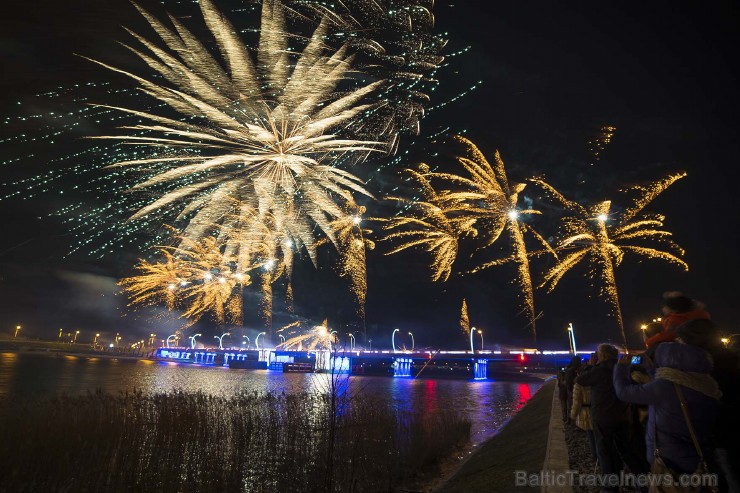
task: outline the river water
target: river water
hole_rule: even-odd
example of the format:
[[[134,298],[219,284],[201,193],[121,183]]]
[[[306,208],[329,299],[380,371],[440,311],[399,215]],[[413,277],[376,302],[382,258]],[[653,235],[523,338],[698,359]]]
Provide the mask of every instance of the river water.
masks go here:
[[[217,395],[230,395],[239,391],[280,392],[320,391],[326,388],[328,375],[314,374],[286,373],[266,370],[240,370],[145,360],[114,359],[64,355],[0,352],[0,400],[27,397],[36,397],[61,393],[80,393],[99,390],[115,393],[136,390],[151,393],[161,393],[175,390],[196,391]],[[438,409],[451,409],[472,421],[472,444],[477,444],[489,438],[534,395],[542,383],[530,383],[494,381],[439,380],[357,376],[350,376],[348,383],[348,392],[368,398],[389,401],[401,409],[426,412],[433,412]]]

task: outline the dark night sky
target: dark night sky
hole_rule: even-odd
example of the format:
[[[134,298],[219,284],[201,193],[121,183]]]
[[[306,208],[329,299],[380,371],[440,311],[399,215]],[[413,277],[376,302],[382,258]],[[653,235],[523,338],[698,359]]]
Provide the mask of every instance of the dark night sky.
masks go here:
[[[489,155],[499,148],[514,180],[541,173],[568,196],[587,201],[610,199],[621,188],[682,170],[690,173],[651,205],[649,210],[666,214],[666,226],[687,252],[689,274],[658,262],[635,263],[629,257],[617,274],[626,328],[636,343],[639,322],[657,315],[660,293],[677,288],[706,302],[716,321],[728,332],[738,332],[738,198],[738,82],[734,67],[739,34],[737,9],[730,2],[650,1],[555,2],[506,0],[472,1],[436,2],[437,30],[450,33],[449,51],[471,45],[471,52],[451,60],[450,66],[439,73],[438,103],[482,79],[480,89],[424,119],[422,132],[429,135],[444,127],[466,132]],[[122,316],[123,297],[114,296],[116,280],[138,253],[125,251],[101,262],[81,255],[62,259],[71,241],[62,224],[46,215],[57,205],[48,199],[1,201],[0,270],[0,324],[7,328],[23,322],[31,335],[52,335],[60,327],[147,333],[158,326],[145,317]],[[17,102],[50,88],[88,80],[112,80],[127,85],[73,55],[78,52],[108,61],[122,56],[113,41],[126,39],[120,24],[141,26],[134,9],[124,0],[4,1],[0,28],[0,107],[5,115],[18,113]],[[371,254],[367,319],[371,337],[383,342],[394,326],[415,331],[419,345],[465,345],[456,328],[461,297],[468,297],[472,322],[486,330],[487,342],[524,343],[527,339],[506,268],[436,286],[426,281],[421,258],[408,256],[388,258],[377,252]],[[537,306],[545,313],[538,326],[543,345],[565,345],[564,325],[573,322],[583,344],[618,338],[614,322],[605,317],[606,308],[578,272],[570,273],[552,295],[536,294]],[[307,267],[299,269],[296,290],[299,307],[313,319],[327,315],[338,323],[348,322],[347,308],[340,305],[341,287]],[[601,125],[617,126],[615,139],[601,160],[591,167],[586,142]],[[59,151],[39,148],[35,160],[2,168],[3,182],[44,170],[44,157]],[[27,150],[0,143],[1,159],[27,154]],[[0,135],[7,136],[28,129],[3,124]],[[49,110],[24,106],[29,112]]]

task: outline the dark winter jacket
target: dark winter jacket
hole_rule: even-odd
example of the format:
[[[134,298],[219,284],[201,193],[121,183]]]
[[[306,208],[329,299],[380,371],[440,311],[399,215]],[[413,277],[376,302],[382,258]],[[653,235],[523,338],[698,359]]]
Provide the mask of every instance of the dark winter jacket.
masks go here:
[[[656,373],[656,379],[646,385],[634,384],[630,381],[629,365],[618,365],[614,373],[614,385],[618,397],[627,402],[638,404],[649,405],[646,440],[648,461],[652,463],[656,444],[655,433],[657,429],[657,444],[662,458],[671,469],[678,473],[693,473],[697,468],[699,459],[681,409],[680,402],[673,382],[660,377],[660,373]],[[688,372],[708,375],[712,368],[711,356],[702,348],[685,344],[667,342],[660,345],[656,352],[656,364],[658,368],[666,367]],[[681,386],[695,431],[705,457],[710,458],[710,439],[718,412],[719,400],[702,392]]]
[[[591,393],[591,408],[592,420],[602,426],[608,427],[628,420],[628,405],[617,398],[613,384],[612,376],[614,367],[617,362],[616,358],[601,362],[594,366],[584,368],[581,373],[576,379],[576,383],[582,386],[590,387]]]

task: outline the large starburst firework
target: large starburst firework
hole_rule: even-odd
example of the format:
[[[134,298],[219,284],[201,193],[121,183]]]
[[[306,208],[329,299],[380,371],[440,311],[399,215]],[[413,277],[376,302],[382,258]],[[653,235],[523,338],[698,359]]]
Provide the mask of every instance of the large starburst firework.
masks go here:
[[[357,103],[384,82],[378,81],[366,85],[356,80],[352,89],[339,94],[340,84],[349,77],[353,58],[346,45],[330,53],[324,43],[328,21],[320,23],[295,61],[290,51],[281,1],[265,0],[262,6],[262,22],[256,62],[231,25],[209,0],[199,2],[205,22],[216,42],[225,66],[177,19],[169,17],[174,30],[139,7],[142,14],[166,45],[166,50],[131,31],[143,49],[130,47],[164,82],[156,82],[100,62],[105,67],[133,78],[143,91],[180,114],[182,119],[127,108],[111,107],[148,122],[123,128],[126,134],[97,137],[153,148],[146,157],[119,162],[112,166],[136,166],[150,174],[133,189],[153,193],[157,198],[134,214],[132,220],[156,213],[166,216],[178,211],[177,220],[187,222],[186,237],[197,239],[211,234],[231,211],[234,198],[263,214],[269,212],[298,249],[304,247],[315,262],[315,228],[334,241],[331,222],[343,216],[343,205],[354,202],[353,193],[370,195],[359,178],[337,166],[351,155],[359,159],[381,148],[381,143],[342,137],[353,120],[372,106]]]
[[[599,296],[606,299],[617,322],[625,348],[627,344],[619,301],[615,270],[622,262],[625,254],[634,254],[643,258],[664,260],[688,270],[688,265],[679,257],[685,252],[670,239],[671,233],[663,229],[665,217],[657,214],[643,213],[643,209],[660,194],[686,174],[675,174],[645,186],[634,187],[627,192],[637,194],[631,205],[621,212],[612,210],[612,201],[602,201],[591,207],[585,207],[566,198],[549,185],[539,180],[532,180],[565,209],[567,215],[562,222],[562,238],[557,245],[557,250],[561,253],[558,262],[544,274],[543,285],[551,292],[566,273],[582,262],[589,263],[589,276],[597,283]],[[642,241],[658,241],[668,250],[638,244]]]

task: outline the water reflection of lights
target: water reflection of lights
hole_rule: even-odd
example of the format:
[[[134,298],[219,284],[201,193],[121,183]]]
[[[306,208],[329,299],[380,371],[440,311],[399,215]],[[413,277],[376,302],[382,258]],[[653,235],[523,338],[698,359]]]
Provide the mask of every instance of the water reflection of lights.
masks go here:
[[[284,373],[265,370],[229,370],[222,367],[198,366],[174,362],[100,358],[94,363],[88,359],[60,358],[47,355],[0,353],[0,399],[9,394],[48,393],[81,393],[98,388],[113,393],[137,389],[147,393],[160,393],[178,390],[228,396],[238,392],[298,392],[321,393],[331,387],[331,374]],[[541,384],[536,383],[448,380],[360,377],[343,374],[332,376],[342,394],[350,398],[368,399],[379,404],[390,401],[398,410],[431,413],[443,409],[452,409],[473,421],[472,440],[477,444],[492,436],[504,423],[532,397]]]

